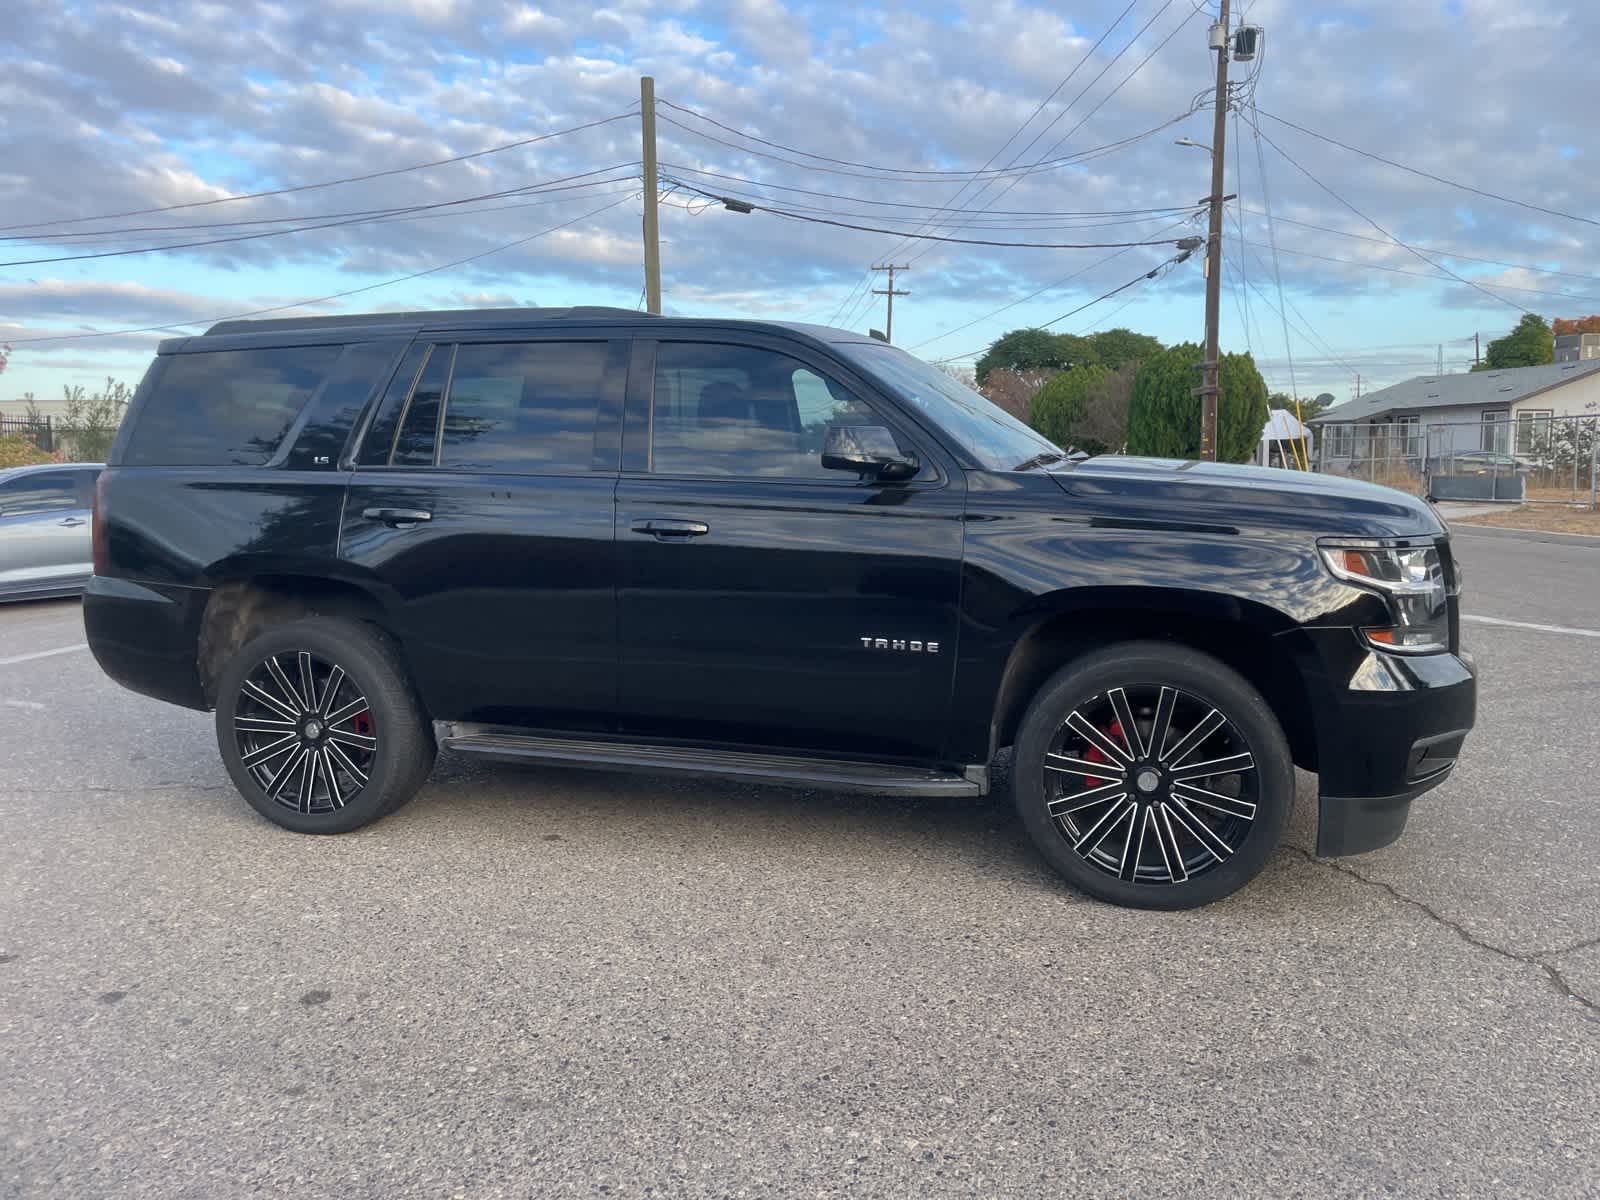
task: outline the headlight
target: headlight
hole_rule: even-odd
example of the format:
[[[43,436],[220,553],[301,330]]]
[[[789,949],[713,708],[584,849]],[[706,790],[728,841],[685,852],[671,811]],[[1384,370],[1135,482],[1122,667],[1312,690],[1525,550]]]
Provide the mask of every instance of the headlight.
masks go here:
[[[1362,628],[1361,633],[1373,647],[1393,652],[1418,654],[1445,651],[1448,647],[1448,596],[1437,548],[1433,545],[1404,548],[1379,546],[1373,543],[1346,542],[1322,544],[1319,548],[1326,564],[1334,576],[1384,595],[1393,617],[1393,625]]]

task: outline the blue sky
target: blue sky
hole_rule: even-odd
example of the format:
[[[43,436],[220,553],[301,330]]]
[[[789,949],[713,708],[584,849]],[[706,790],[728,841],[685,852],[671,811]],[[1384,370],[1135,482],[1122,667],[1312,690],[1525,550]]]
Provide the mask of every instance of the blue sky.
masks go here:
[[[39,0],[22,8],[0,53],[0,209],[8,261],[221,237],[284,225],[218,225],[358,213],[555,185],[428,214],[161,253],[0,267],[0,339],[15,346],[0,388],[0,412],[27,389],[50,401],[68,384],[138,376],[161,333],[31,340],[213,318],[371,287],[304,312],[521,303],[637,305],[641,286],[636,117],[463,162],[333,187],[106,221],[60,223],[368,174],[477,151],[630,112],[646,72],[663,98],[715,118],[737,135],[664,107],[660,153],[674,187],[662,216],[666,310],[686,314],[739,314],[882,327],[882,301],[866,297],[867,266],[888,256],[913,264],[896,310],[896,341],[927,357],[971,357],[1005,329],[1050,321],[1170,258],[1171,248],[1037,249],[940,244],[707,207],[683,182],[884,228],[1004,241],[1087,242],[1165,241],[1204,231],[1182,213],[1133,212],[1191,205],[1208,191],[1208,155],[1174,140],[1210,141],[1208,7],[1199,0],[854,5],[743,0],[528,4],[462,0],[104,3]],[[1464,368],[1474,332],[1501,334],[1527,309],[1558,317],[1600,312],[1600,263],[1590,225],[1472,194],[1384,166],[1262,117],[1263,142],[1232,122],[1223,300],[1223,347],[1252,350],[1275,388],[1290,382],[1265,212],[1270,194],[1298,390],[1347,395],[1430,370],[1442,343],[1447,370]],[[1244,18],[1267,36],[1259,63],[1235,66],[1259,110],[1449,179],[1582,217],[1600,213],[1593,121],[1600,90],[1582,46],[1600,42],[1596,5],[1511,6],[1479,0],[1332,3],[1244,0]],[[1171,341],[1200,338],[1203,284],[1198,258],[1052,327],[1074,332],[1122,324]],[[1052,166],[967,182],[957,172],[1051,162]]]

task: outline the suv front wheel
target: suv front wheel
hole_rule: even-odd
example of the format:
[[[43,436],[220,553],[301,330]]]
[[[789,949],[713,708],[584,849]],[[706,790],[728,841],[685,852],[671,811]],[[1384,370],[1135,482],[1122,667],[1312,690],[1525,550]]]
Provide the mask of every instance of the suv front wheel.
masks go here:
[[[1040,852],[1072,885],[1094,896],[1121,905],[1159,909],[1193,908],[1228,895],[1258,875],[1283,834],[1295,789],[1292,759],[1280,725],[1260,694],[1234,670],[1206,654],[1168,643],[1133,641],[1078,658],[1056,674],[1036,695],[1018,732],[1013,777],[1019,815]]]
[[[396,648],[380,631],[357,621],[312,616],[269,628],[245,644],[228,661],[219,675],[216,705],[216,729],[221,756],[237,788],[257,813],[286,828],[305,833],[345,833],[375,820],[401,806],[415,794],[431,769],[435,749],[430,725],[418,704]]]

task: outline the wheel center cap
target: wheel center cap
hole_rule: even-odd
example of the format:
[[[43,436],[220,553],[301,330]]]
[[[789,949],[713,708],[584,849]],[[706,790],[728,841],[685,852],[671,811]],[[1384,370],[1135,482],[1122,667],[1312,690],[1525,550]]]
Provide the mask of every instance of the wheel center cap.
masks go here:
[[[1160,782],[1160,775],[1153,769],[1146,768],[1139,771],[1135,779],[1135,783],[1138,790],[1144,793],[1152,793],[1158,789]]]
[[[304,733],[307,738],[314,740],[320,737],[323,731],[323,725],[318,721],[313,719],[307,721],[304,727]]]

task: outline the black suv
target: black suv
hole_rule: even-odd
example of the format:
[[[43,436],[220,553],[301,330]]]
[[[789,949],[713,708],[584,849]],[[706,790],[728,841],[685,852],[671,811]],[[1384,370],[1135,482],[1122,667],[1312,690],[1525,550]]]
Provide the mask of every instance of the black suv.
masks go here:
[[[1358,854],[1394,840],[1414,797],[1444,780],[1474,719],[1475,668],[1459,650],[1457,582],[1446,531],[1428,505],[1388,488],[1280,470],[1114,457],[1079,462],[943,373],[882,342],[811,325],[656,318],[622,309],[426,312],[219,324],[202,336],[166,341],[141,384],[96,493],[95,570],[84,609],[89,641],[103,669],[131,689],[215,714],[220,753],[244,798],[269,820],[301,832],[348,832],[402,805],[426,779],[437,746],[472,755],[719,776],[894,795],[983,796],[1007,747],[1017,811],[1040,852],[1074,885],[1108,901],[1159,908],[1193,907],[1234,891],[1260,871],[1286,826],[1297,764],[1320,775],[1319,854]]]

